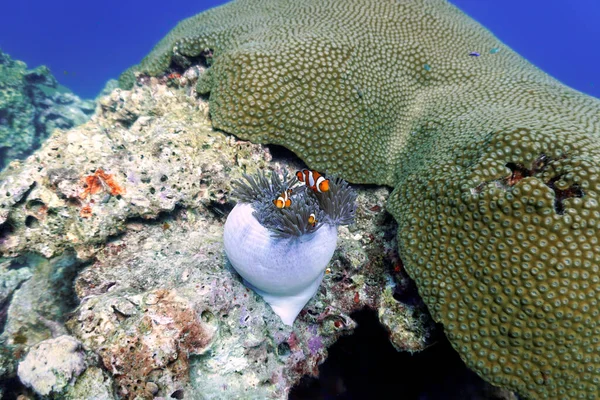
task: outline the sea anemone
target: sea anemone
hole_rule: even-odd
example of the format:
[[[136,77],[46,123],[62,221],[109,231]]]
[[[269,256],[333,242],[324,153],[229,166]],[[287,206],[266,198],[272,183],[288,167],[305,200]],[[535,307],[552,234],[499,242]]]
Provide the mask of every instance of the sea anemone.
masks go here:
[[[280,317],[285,324],[291,325],[302,308],[315,294],[322,280],[326,266],[333,255],[337,241],[337,226],[352,223],[355,209],[356,193],[345,181],[337,178],[330,179],[329,190],[323,193],[317,193],[305,186],[298,186],[295,178],[289,178],[286,172],[281,179],[276,173],[269,178],[261,171],[256,176],[244,175],[244,180],[234,181],[234,195],[239,201],[227,218],[224,230],[224,246],[228,259],[247,285],[262,297]],[[278,208],[273,201],[291,189],[291,203],[288,207]]]

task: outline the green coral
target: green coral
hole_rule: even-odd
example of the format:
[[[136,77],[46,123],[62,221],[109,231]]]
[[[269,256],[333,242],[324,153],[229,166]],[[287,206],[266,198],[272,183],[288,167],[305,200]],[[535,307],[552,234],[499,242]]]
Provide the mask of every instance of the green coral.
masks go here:
[[[526,398],[598,398],[600,394],[600,233],[599,180],[600,140],[600,102],[562,85],[515,54],[483,28],[443,0],[343,0],[239,0],[183,21],[139,64],[121,77],[122,86],[132,86],[135,72],[152,75],[162,74],[172,63],[185,67],[189,57],[210,56],[211,65],[197,89],[209,93],[213,126],[254,142],[281,144],[293,151],[312,168],[332,172],[350,181],[395,186],[388,205],[399,224],[399,249],[406,268],[435,319],[442,323],[451,342],[470,368],[492,383],[514,390]],[[480,57],[468,56],[476,50]]]

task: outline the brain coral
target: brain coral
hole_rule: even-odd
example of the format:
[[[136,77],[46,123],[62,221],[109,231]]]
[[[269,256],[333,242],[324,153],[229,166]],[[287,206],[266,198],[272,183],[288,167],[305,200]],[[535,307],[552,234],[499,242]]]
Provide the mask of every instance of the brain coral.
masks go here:
[[[313,168],[333,172],[350,181],[391,185],[395,188],[388,205],[399,224],[399,249],[406,266],[435,319],[442,323],[449,338],[468,366],[490,382],[515,390],[525,398],[598,398],[600,394],[600,261],[599,228],[600,102],[566,87],[522,59],[483,28],[443,0],[239,0],[182,21],[140,64],[121,76],[122,87],[134,84],[134,71],[157,76],[174,64],[184,66],[190,57],[206,56],[211,66],[198,85],[200,92],[210,93],[211,115],[215,127],[255,142],[285,145]]]

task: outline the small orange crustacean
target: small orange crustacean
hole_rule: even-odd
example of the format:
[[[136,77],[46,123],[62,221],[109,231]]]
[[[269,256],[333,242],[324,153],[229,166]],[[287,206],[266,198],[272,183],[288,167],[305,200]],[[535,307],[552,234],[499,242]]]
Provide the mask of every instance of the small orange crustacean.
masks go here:
[[[79,194],[79,198],[82,200],[86,199],[89,195],[93,195],[103,191],[113,196],[121,195],[125,193],[125,188],[117,184],[112,174],[107,174],[103,169],[97,169],[92,175],[88,175],[82,178],[83,184],[83,191]],[[83,218],[90,218],[92,215],[92,204],[95,201],[92,199],[89,203],[83,206],[80,211],[80,216]]]
[[[92,209],[90,204],[83,206],[80,211],[80,216],[83,218],[88,218],[92,216]]]
[[[92,195],[104,191],[108,192],[110,195],[115,196],[125,194],[125,188],[117,184],[112,174],[108,174],[101,169],[97,169],[94,174],[83,177],[84,189],[79,196],[81,199],[85,199],[88,195]]]

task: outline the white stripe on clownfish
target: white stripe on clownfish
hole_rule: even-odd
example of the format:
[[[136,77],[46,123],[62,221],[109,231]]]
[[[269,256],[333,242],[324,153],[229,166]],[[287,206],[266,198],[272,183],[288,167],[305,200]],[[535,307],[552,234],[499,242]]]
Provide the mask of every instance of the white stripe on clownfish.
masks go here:
[[[315,227],[318,221],[314,213],[311,213],[308,219],[308,223],[314,227]]]
[[[312,187],[315,186],[315,177],[313,173],[313,171],[309,171],[308,176],[308,186]]]
[[[283,209],[281,208],[286,208],[291,206],[291,199],[290,197],[292,193],[292,192],[291,188],[287,190],[282,192],[277,199],[273,200],[273,204],[278,208]]]

